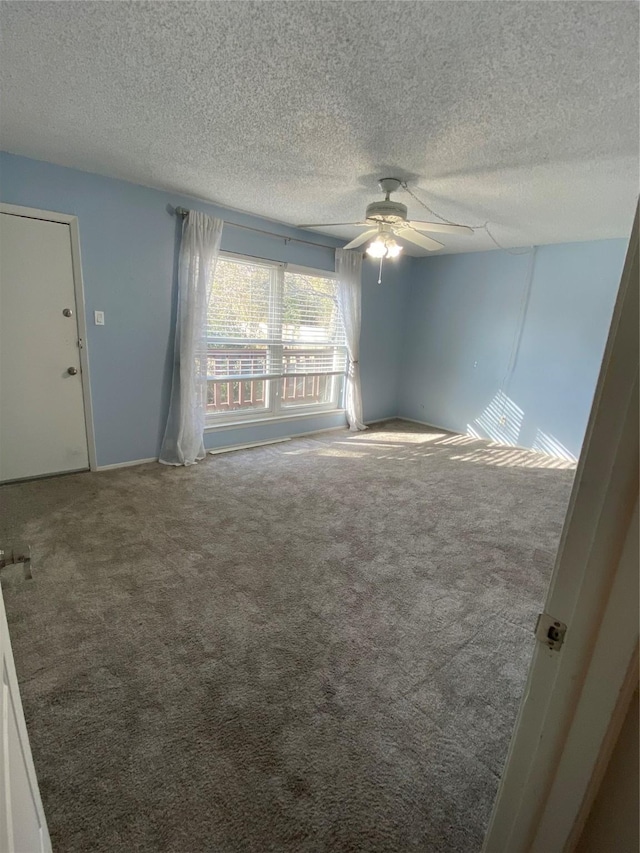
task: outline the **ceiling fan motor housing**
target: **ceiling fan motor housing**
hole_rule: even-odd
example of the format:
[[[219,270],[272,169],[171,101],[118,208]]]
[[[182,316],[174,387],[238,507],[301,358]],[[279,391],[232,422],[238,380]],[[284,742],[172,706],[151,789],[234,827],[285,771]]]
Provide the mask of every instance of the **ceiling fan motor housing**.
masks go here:
[[[407,206],[401,203],[388,200],[384,200],[370,203],[366,209],[366,221],[379,222],[393,224],[406,221],[408,211]]]

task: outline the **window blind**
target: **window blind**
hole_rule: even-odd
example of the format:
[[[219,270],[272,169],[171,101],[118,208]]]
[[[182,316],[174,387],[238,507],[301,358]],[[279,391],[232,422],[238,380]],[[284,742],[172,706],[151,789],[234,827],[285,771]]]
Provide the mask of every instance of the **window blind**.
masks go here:
[[[220,257],[212,285],[207,317],[208,322],[207,337],[208,379],[215,381],[254,379],[275,379],[299,376],[322,375],[337,375],[345,372],[347,359],[344,330],[337,303],[337,282],[333,277],[314,275],[299,269],[285,269],[282,265],[254,262],[241,259]]]

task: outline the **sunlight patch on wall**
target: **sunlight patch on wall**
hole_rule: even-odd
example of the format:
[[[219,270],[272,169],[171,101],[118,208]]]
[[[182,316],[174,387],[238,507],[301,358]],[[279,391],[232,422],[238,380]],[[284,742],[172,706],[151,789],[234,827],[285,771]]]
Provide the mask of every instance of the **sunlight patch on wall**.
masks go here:
[[[517,444],[524,415],[523,410],[501,390],[494,397],[479,417],[474,420],[472,424],[467,424],[467,433],[476,438],[488,438],[494,441],[512,445]]]
[[[536,436],[532,448],[535,451],[564,459],[576,463],[578,458],[567,448],[553,436],[537,428]]]

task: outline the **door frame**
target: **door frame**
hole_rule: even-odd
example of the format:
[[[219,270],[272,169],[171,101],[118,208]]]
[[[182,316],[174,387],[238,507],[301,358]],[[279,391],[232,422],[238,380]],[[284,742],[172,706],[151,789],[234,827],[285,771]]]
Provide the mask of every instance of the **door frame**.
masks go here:
[[[546,850],[571,852],[579,837],[590,805],[609,758],[637,676],[638,622],[637,566],[638,446],[638,212],[634,223],[588,426],[544,611],[568,626],[564,645],[556,652],[537,642],[484,846],[484,853],[536,853]]]
[[[97,471],[97,461],[91,391],[84,292],[80,246],[79,223],[77,215],[49,211],[3,203],[0,203],[0,212],[20,217],[64,224],[69,225],[72,267],[78,334],[80,342],[79,349],[85,426],[90,471]]]
[[[10,712],[10,705],[13,709],[14,719],[17,730],[17,743],[9,743],[9,727],[4,725],[0,737],[4,743],[4,754],[5,760],[0,767],[0,791],[4,786],[5,802],[0,808],[0,818],[4,812],[5,821],[4,826],[0,826],[0,848],[15,853],[14,838],[14,816],[10,809],[13,791],[12,784],[12,762],[6,760],[11,744],[15,745],[28,781],[28,787],[32,797],[33,805],[41,826],[42,850],[46,853],[51,853],[52,846],[35,768],[20,695],[19,684],[12,648],[3,596],[0,587],[0,663],[4,663],[4,672],[0,684],[4,694],[0,699],[0,708],[5,713]],[[18,812],[16,818],[24,820],[24,813]],[[10,843],[10,847],[5,847],[3,843]]]

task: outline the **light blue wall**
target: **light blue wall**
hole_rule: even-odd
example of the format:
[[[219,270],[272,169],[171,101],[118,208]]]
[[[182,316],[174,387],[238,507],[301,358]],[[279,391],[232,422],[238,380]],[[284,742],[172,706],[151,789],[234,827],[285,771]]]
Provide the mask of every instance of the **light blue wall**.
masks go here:
[[[2,152],[0,156],[0,200],[6,203],[78,215],[88,327],[88,347],[98,462],[99,466],[157,456],[168,407],[176,299],[176,262],[180,223],[169,209],[178,205],[198,209],[222,217],[226,223],[242,224],[312,241],[341,245],[341,241],[288,227],[185,197]],[[397,413],[397,378],[402,345],[401,326],[403,300],[407,292],[402,263],[389,270],[383,290],[375,284],[373,262],[365,262],[363,281],[363,324],[360,362],[363,382],[365,417],[373,420]],[[291,242],[226,225],[223,231],[222,249],[328,270],[334,270],[334,249]],[[206,434],[206,443],[210,447],[242,443],[345,424],[343,415],[332,415],[286,424],[275,424]],[[93,326],[93,310],[103,310],[107,319],[104,327]]]
[[[497,251],[416,259],[405,258],[385,266],[382,286],[377,285],[377,263],[364,262],[362,311],[361,366],[365,421],[401,415],[464,432],[469,428],[504,442],[579,454],[626,249],[625,239],[540,247],[536,251],[532,285],[521,336],[516,335],[530,258]],[[88,342],[98,462],[103,465],[157,456],[168,405],[176,298],[176,263],[180,223],[170,212],[174,206],[194,207],[222,217],[228,223],[223,232],[222,249],[328,270],[334,268],[333,249],[290,242],[230,226],[232,222],[339,246],[338,241],[170,193],[4,153],[0,153],[0,200],[8,203],[78,215],[79,219],[88,326]],[[207,433],[206,445],[212,447],[246,443],[344,424],[342,415],[321,415],[292,424],[275,423]],[[94,309],[106,311],[106,326],[97,328],[91,321]],[[520,347],[511,377],[507,371],[515,335]],[[495,402],[500,389],[505,389],[509,400]]]
[[[411,260],[411,283],[406,319],[399,415],[464,433],[470,431],[506,443],[574,457],[579,456],[601,362],[628,242],[623,239],[538,247],[535,252],[528,300],[526,290],[532,256],[495,251]],[[508,370],[514,351],[517,357],[512,371]]]
[[[360,357],[364,415],[366,422],[397,416],[399,401],[399,379],[404,344],[403,331],[410,288],[410,272],[412,259],[408,257],[388,262],[384,265],[381,285],[377,285],[379,262],[367,259],[363,263],[361,353]]]

